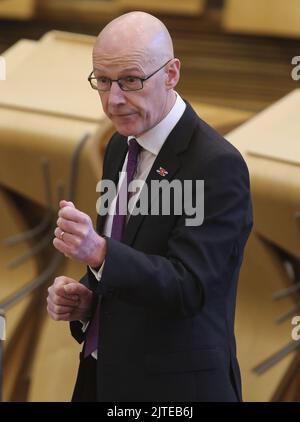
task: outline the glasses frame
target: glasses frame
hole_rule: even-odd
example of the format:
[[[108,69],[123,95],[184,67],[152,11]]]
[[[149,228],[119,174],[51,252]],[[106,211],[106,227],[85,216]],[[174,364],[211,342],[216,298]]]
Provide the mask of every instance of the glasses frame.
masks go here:
[[[153,76],[161,70],[169,63],[174,59],[172,58],[171,58],[159,68],[146,77],[145,78],[135,77],[133,77],[139,79],[141,83],[141,87],[137,89],[127,89],[122,86],[122,80],[126,79],[129,76],[117,79],[113,79],[107,78],[109,82],[109,89],[105,90],[98,89],[98,88],[93,86],[92,81],[99,79],[94,76],[92,76],[94,72],[93,70],[87,78],[89,82],[91,87],[91,88],[100,92],[109,92],[111,88],[113,82],[116,82],[121,90],[125,92],[132,92],[142,90],[144,86],[144,82],[151,78]]]

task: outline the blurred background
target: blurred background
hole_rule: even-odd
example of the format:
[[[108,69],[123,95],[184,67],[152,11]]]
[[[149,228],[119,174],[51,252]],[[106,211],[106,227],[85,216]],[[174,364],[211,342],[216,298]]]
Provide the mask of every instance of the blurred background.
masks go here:
[[[300,0],[86,0],[0,0],[0,100],[0,311],[0,335],[0,370],[3,377],[1,396],[8,401],[69,401],[75,380],[80,348],[70,337],[67,324],[50,320],[46,314],[46,289],[56,275],[65,274],[79,279],[85,270],[83,266],[67,260],[54,252],[51,241],[59,198],[73,199],[78,207],[95,218],[96,184],[101,176],[101,164],[106,143],[114,129],[103,114],[97,94],[89,88],[87,77],[92,68],[91,54],[94,38],[109,21],[123,13],[134,10],[143,10],[155,15],[165,23],[173,38],[176,56],[183,62],[178,92],[192,104],[200,116],[237,146],[247,161],[251,177],[255,224],[245,255],[238,292],[236,327],[238,354],[241,366],[245,401],[300,401],[300,392],[298,339],[292,338],[292,318],[300,314],[299,298],[300,284],[300,138],[299,110],[300,106],[300,68]]]

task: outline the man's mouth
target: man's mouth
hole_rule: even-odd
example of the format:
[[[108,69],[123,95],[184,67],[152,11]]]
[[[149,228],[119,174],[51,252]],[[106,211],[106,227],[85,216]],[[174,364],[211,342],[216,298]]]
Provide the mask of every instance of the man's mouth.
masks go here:
[[[118,110],[114,111],[112,110],[108,112],[111,117],[127,117],[132,115],[137,114],[137,112],[133,110],[131,111],[119,111],[121,110],[117,111]]]
[[[129,113],[115,114],[111,114],[113,118],[114,117],[126,117],[131,116],[137,113],[131,112],[133,113]]]

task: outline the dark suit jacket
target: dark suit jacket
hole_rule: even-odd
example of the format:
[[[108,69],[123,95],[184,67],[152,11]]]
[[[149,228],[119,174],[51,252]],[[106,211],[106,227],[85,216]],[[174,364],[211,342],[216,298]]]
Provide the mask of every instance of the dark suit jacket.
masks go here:
[[[185,226],[186,215],[131,216],[127,225],[123,243],[107,238],[108,250],[101,282],[97,282],[90,272],[81,280],[98,295],[102,295],[97,371],[98,383],[97,397],[99,401],[232,401],[241,400],[241,383],[234,336],[234,319],[237,284],[244,248],[252,226],[252,217],[248,170],[243,158],[235,148],[197,116],[188,103],[185,112],[166,140],[146,180],[161,179],[156,170],[161,166],[169,172],[164,179],[193,180],[205,180],[205,214],[203,224],[197,227]],[[127,151],[126,138],[116,133],[109,142],[104,159],[103,178],[116,181]],[[72,322],[71,332],[78,341],[83,341],[80,323]],[[103,233],[104,217],[97,220],[98,233]]]

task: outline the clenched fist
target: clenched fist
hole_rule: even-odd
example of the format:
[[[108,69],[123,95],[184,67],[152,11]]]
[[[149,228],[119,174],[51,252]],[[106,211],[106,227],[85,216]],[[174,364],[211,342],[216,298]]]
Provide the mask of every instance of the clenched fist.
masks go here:
[[[71,278],[63,276],[55,278],[54,283],[48,288],[47,307],[47,311],[51,318],[57,321],[61,320],[62,321],[85,320],[89,319],[90,315],[93,293],[85,286],[77,282]]]
[[[68,201],[63,200],[59,202],[60,208],[58,215],[57,226],[54,233],[56,236],[53,241],[54,247],[68,257],[86,264],[95,268],[101,266],[105,258],[106,252],[106,240],[95,232],[90,216],[76,209],[73,203]]]

